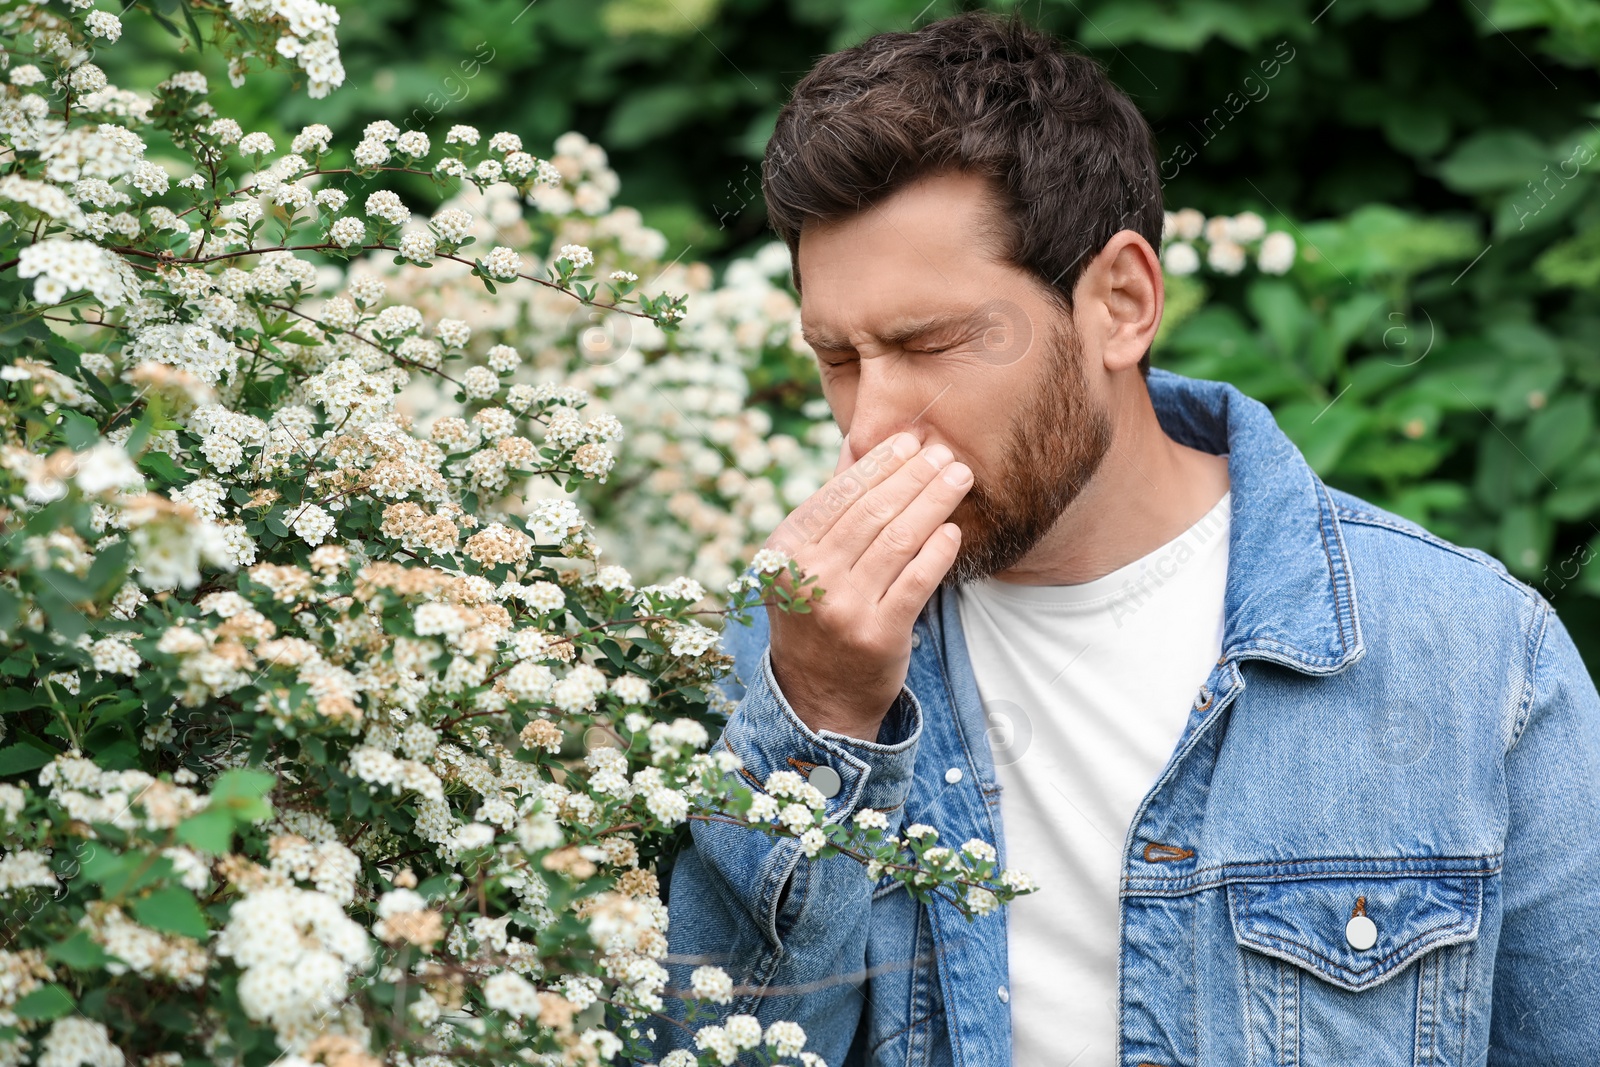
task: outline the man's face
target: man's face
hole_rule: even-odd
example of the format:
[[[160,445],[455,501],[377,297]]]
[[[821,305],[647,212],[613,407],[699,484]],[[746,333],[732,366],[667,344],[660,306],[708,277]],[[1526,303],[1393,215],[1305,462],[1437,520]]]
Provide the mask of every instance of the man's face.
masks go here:
[[[917,433],[925,446],[941,442],[974,471],[974,483],[949,518],[962,530],[961,546],[943,586],[973,581],[1012,567],[1039,541],[1095,472],[1111,443],[1111,423],[1102,375],[1089,374],[1077,331],[1035,278],[994,255],[983,233],[992,222],[989,184],[974,175],[946,175],[921,180],[853,217],[804,229],[798,251],[803,329],[818,358],[825,396],[856,458],[902,429]]]

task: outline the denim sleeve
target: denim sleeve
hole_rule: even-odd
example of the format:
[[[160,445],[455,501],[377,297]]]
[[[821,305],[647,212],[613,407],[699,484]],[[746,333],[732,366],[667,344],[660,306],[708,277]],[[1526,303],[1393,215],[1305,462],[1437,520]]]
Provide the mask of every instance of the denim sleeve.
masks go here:
[[[1503,872],[1503,916],[1494,971],[1489,1066],[1498,1067],[1586,1067],[1600,1060],[1600,697],[1563,623],[1543,600],[1533,622],[1537,640],[1528,700],[1505,761],[1509,814]]]
[[[862,1011],[873,883],[860,863],[847,856],[807,861],[795,838],[772,838],[757,828],[723,821],[691,820],[691,842],[677,857],[670,876],[668,899],[668,994],[651,1048],[658,1059],[674,1048],[695,1049],[693,1031],[737,1013],[754,1014],[764,1028],[779,1019],[797,1022],[807,1033],[806,1047],[832,1065],[843,1064]],[[805,726],[779,688],[772,672],[764,608],[756,607],[750,626],[727,625],[722,647],[735,657],[735,677],[722,685],[724,693],[738,702],[716,743],[741,758],[745,782],[757,791],[772,771],[793,770],[806,776],[811,765],[824,764],[837,771],[842,785],[824,808],[828,822],[846,822],[863,806],[886,810],[890,832],[897,832],[911,782],[923,717],[919,702],[904,684],[875,742]],[[735,983],[733,999],[685,1024],[685,1002],[669,990],[688,990],[693,969],[706,963],[723,967]]]

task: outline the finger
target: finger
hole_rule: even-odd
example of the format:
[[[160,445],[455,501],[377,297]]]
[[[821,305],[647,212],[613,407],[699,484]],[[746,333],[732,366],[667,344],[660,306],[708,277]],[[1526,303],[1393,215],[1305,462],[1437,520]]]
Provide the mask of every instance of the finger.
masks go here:
[[[849,435],[845,434],[842,439],[839,457],[833,474],[836,476],[849,467],[856,461],[851,448]]]
[[[880,600],[939,527],[948,520],[973,483],[972,472],[964,463],[952,462],[927,481],[921,491],[884,525],[872,542],[865,548],[851,570],[851,582],[867,597]],[[918,459],[907,466],[914,466],[926,462]]]
[[[960,529],[955,523],[943,523],[935,530],[915,556],[904,568],[880,601],[879,609],[889,624],[909,630],[935,590],[954,562],[960,546]]]
[[[772,544],[793,556],[806,546],[820,542],[852,504],[903,466],[907,457],[915,455],[917,440],[914,434],[903,432],[887,438],[834,477],[787,516],[774,533]]]
[[[948,446],[936,443],[901,465],[891,476],[853,502],[846,512],[820,540],[819,549],[836,565],[853,570],[887,526],[898,517],[941,472],[929,456],[934,452],[950,459]],[[897,563],[901,565],[913,555],[941,516],[930,522],[911,540],[906,539],[910,531],[900,528],[901,542],[898,546],[902,553]],[[891,574],[872,581],[878,590],[883,590],[899,570],[898,564]]]

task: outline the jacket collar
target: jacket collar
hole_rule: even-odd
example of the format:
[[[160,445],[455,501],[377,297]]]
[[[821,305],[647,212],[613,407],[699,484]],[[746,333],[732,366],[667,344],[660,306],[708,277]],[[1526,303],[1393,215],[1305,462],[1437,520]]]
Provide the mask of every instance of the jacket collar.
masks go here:
[[[1187,377],[1153,367],[1146,382],[1158,421],[1167,434],[1182,444],[1215,454],[1227,453],[1231,491],[1229,554],[1222,653],[1224,660],[1252,658],[1271,660],[1310,674],[1331,674],[1358,660],[1364,652],[1354,584],[1347,551],[1329,491],[1277,424],[1268,408],[1226,383]]]

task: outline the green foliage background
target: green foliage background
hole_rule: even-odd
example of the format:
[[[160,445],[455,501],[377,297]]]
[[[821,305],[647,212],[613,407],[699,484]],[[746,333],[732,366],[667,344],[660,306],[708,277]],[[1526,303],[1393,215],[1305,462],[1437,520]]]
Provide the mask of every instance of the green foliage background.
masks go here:
[[[1032,0],[1025,14],[1098,58],[1147,115],[1161,144],[1167,207],[1230,214],[1251,208],[1296,237],[1302,258],[1290,275],[1169,279],[1168,312],[1154,358],[1159,366],[1230,381],[1268,404],[1326,481],[1420,521],[1445,537],[1490,551],[1554,602],[1595,669],[1600,661],[1600,488],[1600,184],[1600,0]],[[687,256],[718,264],[769,239],[761,207],[758,161],[779,105],[817,56],[881,31],[911,29],[970,5],[919,0],[365,0],[339,4],[347,84],[321,102],[290,92],[287,72],[259,74],[232,90],[214,56],[186,57],[210,76],[219,109],[284,141],[307,122],[323,121],[349,140],[374,118],[439,133],[456,121],[518,132],[536,155],[560,132],[577,128],[607,148],[624,184],[618,201],[635,206]],[[96,56],[117,84],[136,84],[134,64],[163,69],[182,42],[140,23],[142,33]],[[764,370],[778,428],[791,424],[816,383],[791,362]]]

